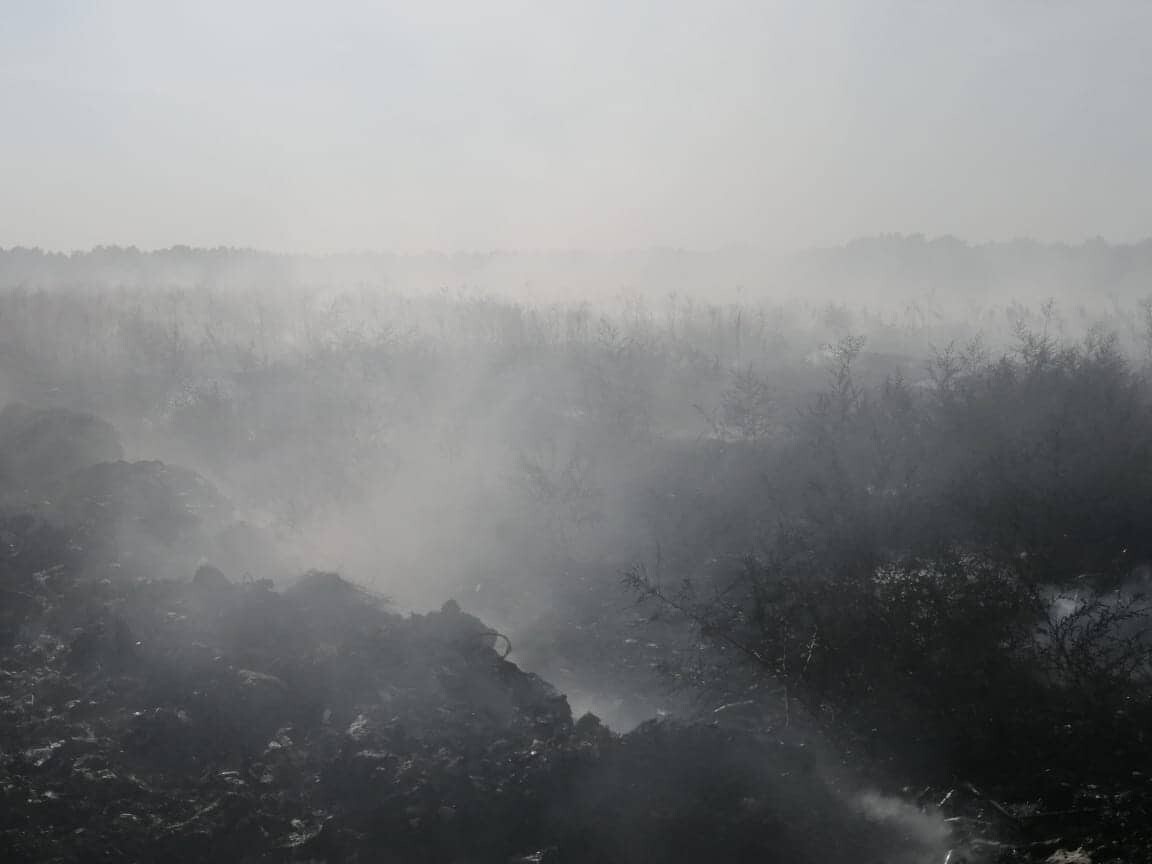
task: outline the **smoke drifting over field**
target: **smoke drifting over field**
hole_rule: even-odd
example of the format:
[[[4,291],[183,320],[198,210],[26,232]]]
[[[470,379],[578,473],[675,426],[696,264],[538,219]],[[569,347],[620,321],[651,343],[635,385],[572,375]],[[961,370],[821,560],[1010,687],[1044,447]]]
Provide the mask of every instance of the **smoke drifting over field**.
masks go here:
[[[890,853],[930,862],[968,842],[987,851],[1006,834],[954,829],[988,809],[986,798],[943,788],[959,773],[1007,790],[1017,771],[1083,771],[1038,705],[1131,703],[1149,682],[1140,576],[1152,558],[1142,529],[1150,422],[1146,368],[1152,336],[1147,299],[1136,290],[1152,262],[1145,247],[978,246],[912,237],[878,239],[788,259],[756,258],[760,271],[723,303],[689,290],[661,294],[645,275],[724,261],[723,255],[464,257],[317,259],[231,252],[105,250],[63,257],[16,249],[0,255],[0,319],[9,403],[2,416],[5,494],[13,551],[49,542],[31,526],[65,532],[36,559],[75,580],[130,586],[201,579],[290,587],[308,570],[331,571],[386,598],[395,610],[433,611],[452,598],[493,628],[493,644],[623,733],[652,718],[680,718],[799,749],[817,785],[840,802],[843,837],[859,817],[876,824]],[[598,272],[586,301],[543,300],[485,287],[488,271],[547,272],[555,285]],[[1064,728],[1125,754],[1142,707],[1103,721],[1094,709]],[[30,611],[9,622],[16,645],[44,625]],[[919,798],[890,794],[909,779],[928,787]],[[947,824],[930,799],[937,796],[961,811]],[[117,627],[147,631],[143,609]],[[612,297],[603,288],[614,278],[634,279]],[[282,677],[277,662],[260,661],[257,673]],[[887,280],[894,286],[883,300],[866,288]],[[1011,284],[1024,300],[997,298]],[[1044,284],[1060,299],[1035,300]],[[1020,754],[1007,768],[1001,746]]]
[[[8,4],[0,14],[0,763],[0,858],[6,861],[272,861],[621,864],[710,861],[1099,864],[1147,859],[1152,849],[1152,605],[1152,268],[1148,4],[757,2],[489,3],[78,3]]]

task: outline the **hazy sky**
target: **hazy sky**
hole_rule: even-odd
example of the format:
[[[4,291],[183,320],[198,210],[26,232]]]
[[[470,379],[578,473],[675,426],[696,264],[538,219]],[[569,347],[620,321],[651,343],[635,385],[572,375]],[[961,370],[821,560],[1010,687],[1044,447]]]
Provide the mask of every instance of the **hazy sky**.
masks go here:
[[[0,244],[73,249],[104,243],[156,246],[233,244],[301,251],[550,248],[717,247],[736,242],[791,249],[887,231],[949,233],[976,240],[1029,236],[1070,241],[1098,234],[1118,242],[1152,234],[1152,7],[1150,0],[932,0],[571,2],[242,2],[0,0]]]

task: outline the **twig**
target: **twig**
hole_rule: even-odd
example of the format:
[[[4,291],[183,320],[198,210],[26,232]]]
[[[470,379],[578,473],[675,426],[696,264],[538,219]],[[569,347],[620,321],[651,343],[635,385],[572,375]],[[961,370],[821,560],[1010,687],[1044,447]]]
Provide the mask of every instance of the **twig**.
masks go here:
[[[967,790],[976,796],[985,800],[1000,814],[1019,826],[1021,820],[998,802],[980,791],[975,785],[970,782],[966,782],[964,786]]]
[[[161,837],[169,836],[185,828],[220,808],[221,804],[221,800],[216,800],[197,811],[193,815],[187,819],[171,826],[160,834]]]

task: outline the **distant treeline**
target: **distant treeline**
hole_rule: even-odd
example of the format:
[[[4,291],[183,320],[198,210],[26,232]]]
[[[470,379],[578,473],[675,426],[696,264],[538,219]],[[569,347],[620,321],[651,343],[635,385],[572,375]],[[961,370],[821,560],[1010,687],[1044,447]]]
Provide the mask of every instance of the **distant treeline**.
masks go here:
[[[1049,297],[1118,302],[1148,294],[1152,267],[1152,239],[1118,245],[1096,239],[1077,244],[1050,244],[1029,240],[975,244],[952,237],[929,238],[922,235],[888,235],[855,240],[844,245],[785,256],[744,246],[704,252],[664,248],[615,252],[581,251],[514,251],[393,253],[355,252],[325,255],[284,254],[232,247],[198,248],[179,246],[153,251],[109,245],[68,253],[18,247],[0,250],[0,290],[72,284],[185,287],[207,284],[297,283],[320,285],[370,284],[408,291],[472,288],[525,299],[611,298],[623,291],[659,296],[671,293],[725,301],[776,296],[852,297],[871,303],[929,298],[942,302],[1015,298],[1026,302]]]

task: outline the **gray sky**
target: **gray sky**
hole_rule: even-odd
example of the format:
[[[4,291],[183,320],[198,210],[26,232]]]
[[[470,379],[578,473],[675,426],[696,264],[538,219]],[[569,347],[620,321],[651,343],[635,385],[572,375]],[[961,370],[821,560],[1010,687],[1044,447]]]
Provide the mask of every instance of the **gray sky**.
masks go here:
[[[1136,239],[1152,233],[1152,7],[1147,0],[892,2],[881,0],[526,2],[215,2],[0,0],[0,244],[72,249],[105,243],[157,246],[235,244],[296,251],[557,248],[619,249],[663,245],[711,248],[738,242],[788,250],[888,231],[956,234],[969,239]]]

